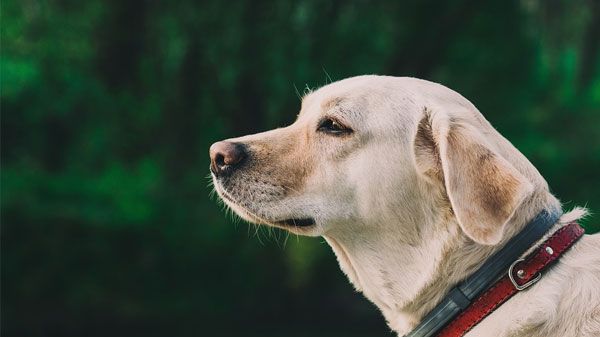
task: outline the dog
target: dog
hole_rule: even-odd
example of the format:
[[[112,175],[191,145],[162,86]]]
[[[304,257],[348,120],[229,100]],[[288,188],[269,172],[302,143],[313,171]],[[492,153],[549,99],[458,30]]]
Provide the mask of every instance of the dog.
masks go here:
[[[329,84],[304,96],[297,121],[287,127],[218,142],[210,147],[211,171],[215,189],[227,206],[246,221],[282,228],[296,234],[323,237],[332,248],[342,269],[352,284],[380,309],[390,328],[401,336],[411,331],[451,288],[478,269],[487,258],[497,251],[543,209],[561,210],[561,205],[538,170],[507,140],[497,132],[472,103],[454,91],[440,84],[413,78],[368,75],[349,78]],[[468,332],[466,336],[557,336],[600,336],[600,235],[585,235],[532,287],[515,295]],[[562,215],[552,228],[553,232],[587,213],[582,207]]]

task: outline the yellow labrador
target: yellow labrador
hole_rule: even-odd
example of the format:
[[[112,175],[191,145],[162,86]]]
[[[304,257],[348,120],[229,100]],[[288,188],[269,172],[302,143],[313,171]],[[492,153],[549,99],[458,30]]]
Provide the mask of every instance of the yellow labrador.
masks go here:
[[[304,97],[297,121],[288,127],[214,143],[209,151],[215,190],[231,209],[247,221],[283,228],[297,234],[324,237],[337,256],[340,266],[354,286],[381,310],[391,329],[402,335],[413,329],[453,286],[472,273],[493,253],[514,236],[542,209],[560,209],[560,201],[549,192],[547,183],[537,170],[512,144],[499,134],[467,99],[442,85],[418,79],[377,76],[359,76],[330,84]],[[535,285],[516,295],[470,331],[467,336],[600,336],[600,235],[586,235]],[[584,216],[585,210],[578,208],[560,217],[553,229]]]

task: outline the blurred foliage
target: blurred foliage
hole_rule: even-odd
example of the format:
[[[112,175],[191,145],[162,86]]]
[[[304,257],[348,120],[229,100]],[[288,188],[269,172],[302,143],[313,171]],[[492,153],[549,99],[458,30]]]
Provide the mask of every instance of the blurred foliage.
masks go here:
[[[535,164],[568,208],[579,204],[600,210],[600,55],[600,4],[593,0],[517,0],[294,1],[241,1],[5,0],[1,2],[2,198],[2,335],[7,336],[228,336],[242,334],[252,336],[389,336],[378,310],[352,290],[323,240],[292,237],[243,224],[233,225],[209,196],[207,148],[213,141],[288,124],[300,108],[295,91],[354,75],[372,73],[425,78],[445,84],[472,100],[493,124]],[[591,217],[585,224],[590,232],[598,231],[598,220]]]

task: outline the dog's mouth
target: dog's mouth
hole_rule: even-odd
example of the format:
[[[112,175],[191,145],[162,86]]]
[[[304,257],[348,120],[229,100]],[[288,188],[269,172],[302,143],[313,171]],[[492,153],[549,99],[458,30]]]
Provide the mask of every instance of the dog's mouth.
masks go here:
[[[265,224],[290,230],[297,228],[307,229],[317,224],[313,217],[292,218],[281,220],[270,220],[256,214],[246,207],[241,206],[239,202],[225,190],[222,186],[215,184],[216,189],[218,193],[224,200],[229,202],[239,213],[243,213],[252,222]]]
[[[309,227],[315,225],[316,221],[312,218],[293,218],[291,219],[287,219],[282,221],[278,221],[274,223],[281,226],[290,227]]]

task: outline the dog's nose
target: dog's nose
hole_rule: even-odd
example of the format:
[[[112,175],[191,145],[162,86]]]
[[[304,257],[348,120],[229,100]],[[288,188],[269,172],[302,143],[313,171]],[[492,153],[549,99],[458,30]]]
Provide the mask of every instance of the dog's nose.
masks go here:
[[[224,141],[220,141],[212,144],[209,151],[211,162],[210,169],[217,176],[222,176],[228,174],[245,159],[246,155],[245,147],[242,144]]]

